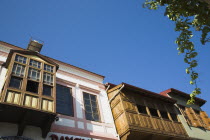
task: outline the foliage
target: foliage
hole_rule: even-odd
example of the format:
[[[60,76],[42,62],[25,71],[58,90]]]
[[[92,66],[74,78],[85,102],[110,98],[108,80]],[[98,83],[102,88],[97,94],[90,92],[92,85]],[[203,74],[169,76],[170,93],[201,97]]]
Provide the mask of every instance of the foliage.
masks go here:
[[[198,89],[196,81],[198,77],[198,74],[194,69],[198,64],[196,59],[195,59],[198,54],[195,49],[194,43],[191,40],[192,36],[193,38],[193,33],[197,31],[201,32],[201,36],[200,41],[202,45],[204,45],[208,42],[210,42],[210,37],[208,36],[210,31],[210,3],[206,3],[206,0],[146,0],[143,6],[149,9],[155,10],[159,8],[160,7],[164,7],[165,9],[165,14],[163,14],[169,18],[169,19],[175,23],[175,31],[180,32],[180,33],[175,42],[178,45],[177,50],[179,51],[178,54],[184,54],[184,62],[188,64],[189,68],[186,68],[186,73],[190,75],[191,81],[190,79],[190,84],[195,85],[195,89],[194,90],[190,95],[191,98],[188,100],[188,104],[191,104],[195,102],[195,96],[201,93],[200,87]]]

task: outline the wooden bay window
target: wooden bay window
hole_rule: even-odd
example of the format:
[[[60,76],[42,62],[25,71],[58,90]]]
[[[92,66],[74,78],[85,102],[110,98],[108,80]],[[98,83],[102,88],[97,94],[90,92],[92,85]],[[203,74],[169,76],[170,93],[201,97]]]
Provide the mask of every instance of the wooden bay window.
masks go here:
[[[10,102],[8,101],[13,101],[13,96],[20,95],[18,104],[29,107],[40,109],[42,109],[43,103],[46,99],[47,100],[49,104],[47,106],[52,104],[52,106],[49,110],[45,109],[47,111],[54,112],[55,104],[54,106],[55,88],[55,83],[54,85],[55,79],[55,66],[49,64],[45,61],[38,59],[32,55],[25,55],[17,53],[14,53],[12,58],[11,56],[10,64],[8,66],[8,73],[10,73],[7,81],[5,82],[8,83],[5,88],[4,93],[3,101]],[[12,93],[19,93],[17,94],[10,94]],[[7,92],[7,90],[9,91],[11,92]]]

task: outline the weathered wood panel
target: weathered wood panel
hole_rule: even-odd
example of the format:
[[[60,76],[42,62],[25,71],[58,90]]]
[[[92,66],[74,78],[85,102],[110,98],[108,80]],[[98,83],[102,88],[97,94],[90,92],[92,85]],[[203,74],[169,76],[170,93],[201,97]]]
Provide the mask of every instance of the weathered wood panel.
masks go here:
[[[113,106],[112,110],[114,119],[115,119],[121,115],[124,111],[122,106],[122,102],[117,102],[119,103],[115,104],[115,106]]]
[[[186,136],[186,133],[181,123],[177,122],[173,122],[169,120],[164,120],[159,118],[147,116],[147,115],[136,114],[134,113],[126,112],[126,115],[128,120],[128,124],[129,124],[131,128],[133,127],[141,129],[145,129],[144,128],[148,130],[149,128],[151,131],[151,132],[153,131],[161,133],[169,134],[173,133],[174,134],[180,135],[181,134]]]
[[[128,124],[125,113],[124,113],[120,115],[115,121],[116,128],[119,135],[123,134],[125,131],[126,133],[126,131],[128,128]]]

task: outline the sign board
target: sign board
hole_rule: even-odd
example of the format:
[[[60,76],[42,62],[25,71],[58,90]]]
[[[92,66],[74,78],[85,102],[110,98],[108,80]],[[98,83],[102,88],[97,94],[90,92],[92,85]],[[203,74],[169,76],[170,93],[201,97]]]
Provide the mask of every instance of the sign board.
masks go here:
[[[64,134],[58,133],[49,132],[48,135],[47,140],[93,140],[91,138],[79,136],[71,135]]]

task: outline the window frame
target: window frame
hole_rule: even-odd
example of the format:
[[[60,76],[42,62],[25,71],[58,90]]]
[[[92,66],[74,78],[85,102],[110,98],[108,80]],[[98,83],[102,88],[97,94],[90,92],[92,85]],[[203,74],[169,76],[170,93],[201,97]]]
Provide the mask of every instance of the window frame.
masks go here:
[[[94,94],[88,91],[82,91],[83,106],[84,108],[84,116],[87,121],[102,122],[101,111],[100,113],[99,99],[98,94]],[[96,120],[92,120],[94,119],[93,114],[95,114],[92,109],[93,108],[92,105],[91,100],[90,101],[91,113],[92,119],[87,119],[86,114],[87,110],[86,112],[85,103],[85,101],[84,94],[88,94],[90,98],[92,98],[90,96],[95,96],[97,109],[98,121]],[[90,113],[89,111],[88,113]]]
[[[27,64],[28,59],[29,58],[25,56],[20,54],[16,54],[14,60],[16,62],[23,64]],[[25,58],[26,58],[26,60],[22,60],[26,62],[24,63],[16,60],[17,55],[18,56]]]
[[[23,78],[18,76],[14,76],[12,74],[9,81],[9,85],[7,85],[11,88],[18,89],[22,89],[23,83]],[[11,79],[14,78],[22,80],[20,82],[19,88],[17,88],[13,86],[11,86]]]
[[[73,91],[73,87],[67,85],[59,84],[61,83],[56,83],[56,94],[57,92],[57,85],[64,87],[65,87],[69,88],[69,92],[71,97],[72,102],[71,100],[72,104],[72,108],[71,106],[72,111],[72,115],[71,115],[64,113],[57,112],[57,106],[55,112],[59,114],[68,116],[69,117],[75,117],[75,114],[76,112],[74,108],[75,108],[74,99],[73,93],[74,95]],[[56,107],[57,105],[57,95],[55,99],[56,101]]]
[[[25,77],[26,75],[26,65],[25,65],[21,63],[14,62],[11,68],[11,74],[18,77]],[[22,66],[21,69],[21,74],[20,75],[16,74],[18,72],[14,72],[13,71],[15,67],[15,64],[16,66],[17,64],[16,69],[15,71],[17,71],[18,65]],[[23,73],[22,74],[22,72],[23,72]]]
[[[29,62],[28,65],[33,68],[41,70],[42,68],[42,63],[44,62],[41,62],[32,58],[29,58]],[[39,67],[37,67],[33,65],[31,65],[31,61],[34,61],[39,63],[38,66]],[[40,64],[40,65],[39,66],[39,64]]]

